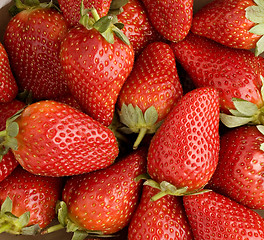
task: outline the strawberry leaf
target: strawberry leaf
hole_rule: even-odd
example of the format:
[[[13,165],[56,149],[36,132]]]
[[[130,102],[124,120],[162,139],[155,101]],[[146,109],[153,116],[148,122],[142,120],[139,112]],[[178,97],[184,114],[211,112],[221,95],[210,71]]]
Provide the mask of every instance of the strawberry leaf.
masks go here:
[[[83,231],[75,231],[71,240],[82,240],[87,239],[85,238],[89,236],[89,234],[87,232]]]
[[[264,36],[263,36],[257,41],[255,51],[255,56],[259,56],[260,54],[264,52]]]
[[[258,125],[256,126],[259,131],[264,135],[264,126],[262,125]]]
[[[220,113],[220,119],[222,123],[226,126],[230,128],[232,128],[240,126],[247,124],[253,120],[255,118],[251,117],[241,117],[229,115],[224,113]]]
[[[264,13],[264,8],[260,6],[258,6],[252,5],[254,6],[247,7],[246,10],[246,18],[254,23],[264,23],[264,16],[263,11]]]
[[[254,115],[258,110],[258,106],[253,103],[242,99],[234,98],[232,100],[236,109],[242,114],[245,116],[250,117]]]
[[[11,212],[12,210],[12,201],[8,195],[7,197],[3,203],[2,202],[1,209],[1,213]]]
[[[261,24],[258,24],[253,27],[249,30],[249,32],[257,35],[263,35],[264,33],[264,23],[259,23]]]

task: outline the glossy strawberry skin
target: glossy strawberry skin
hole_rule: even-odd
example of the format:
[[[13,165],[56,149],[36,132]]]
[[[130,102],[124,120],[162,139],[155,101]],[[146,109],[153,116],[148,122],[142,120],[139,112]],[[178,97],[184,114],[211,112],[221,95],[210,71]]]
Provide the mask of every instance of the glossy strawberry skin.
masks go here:
[[[50,100],[38,102],[30,105],[23,111],[21,115],[16,121],[19,126],[19,132],[16,138],[18,142],[18,149],[13,151],[16,158],[23,167],[31,173],[48,176],[65,176],[85,173],[103,168],[111,165],[117,156],[119,151],[116,139],[112,131],[85,114],[68,105]]]
[[[18,217],[24,213],[28,211],[30,212],[30,220],[28,226],[36,224],[39,224],[40,228],[48,226],[55,217],[55,210],[56,202],[59,200],[62,186],[62,179],[58,178],[38,176],[30,173],[26,171],[20,167],[17,167],[7,178],[0,183],[0,189],[1,193],[0,198],[0,205],[3,203],[7,196],[9,196],[13,203],[12,213]]]
[[[194,33],[211,39],[224,45],[235,48],[250,49],[254,48],[257,42],[261,36],[248,32],[255,24],[246,18],[246,13],[245,9],[251,6],[255,6],[254,0],[217,0],[211,2],[204,7],[194,15],[191,30]]]
[[[0,103],[4,103],[12,101],[16,96],[18,92],[18,87],[15,79],[12,72],[10,65],[8,56],[6,51],[3,45],[0,42],[0,77],[1,81],[0,88]]]
[[[187,220],[183,206],[182,199],[179,197],[167,195],[158,200],[154,201],[151,200],[151,197],[158,193],[158,190],[149,186],[144,186],[140,202],[130,222],[128,232],[128,240],[151,239],[162,239],[189,240],[193,239],[192,236],[191,229]]]
[[[246,100],[256,104],[259,107],[263,106],[263,100],[260,91],[262,84],[260,75],[263,75],[263,57],[255,57],[253,53],[247,50],[230,48],[217,43],[211,40],[192,33],[189,33],[187,37],[182,41],[178,43],[173,43],[170,45],[173,50],[177,60],[189,74],[196,87],[202,87],[211,86],[216,88],[219,92],[221,111],[229,114],[229,109],[235,109],[232,98],[238,98]]]
[[[27,90],[32,92],[33,98],[38,100],[43,99],[52,99],[58,96],[66,94],[68,91],[67,84],[62,69],[59,58],[60,43],[67,32],[68,26],[65,20],[61,14],[55,10],[47,8],[48,9],[41,9],[37,8],[32,10],[24,10],[13,17],[8,24],[4,36],[4,45],[10,59],[10,64],[18,85],[21,91]]]
[[[169,113],[160,127],[155,134],[151,141],[148,153],[148,172],[152,179],[158,182],[166,181],[172,184],[177,188],[188,187],[187,191],[194,191],[202,187],[208,182],[216,168],[218,160],[219,148],[219,135],[218,131],[219,125],[219,104],[217,91],[209,87],[196,89],[184,95]]]
[[[108,168],[83,175],[75,176],[71,177],[67,182],[63,191],[63,199],[66,203],[68,208],[68,217],[79,226],[85,229],[102,231],[105,234],[109,234],[114,233],[124,228],[128,223],[138,203],[142,181],[135,181],[135,177],[146,172],[146,157],[147,153],[146,149],[141,148],[118,160],[118,162]]]
[[[136,60],[132,71],[128,78],[125,82],[119,95],[118,104],[120,110],[123,104],[137,106],[141,109],[143,113],[152,106],[154,106],[158,113],[158,122],[164,119],[178,100],[182,97],[183,92],[177,71],[174,55],[172,50],[168,44],[161,42],[152,42],[142,52]]]
[[[259,209],[264,209],[264,196],[263,174],[264,154],[260,147],[260,145],[264,143],[264,136],[259,131],[256,126],[243,126],[238,128],[232,129],[221,136],[219,159],[219,162],[215,172],[210,181],[208,187],[250,208]]]
[[[225,239],[260,240],[264,238],[264,221],[262,217],[250,209],[233,201],[228,198],[211,191],[206,193],[194,195],[184,196],[183,199],[185,210],[195,239],[211,239],[220,240]]]
[[[176,0],[162,1],[142,0],[147,10],[150,19],[152,24],[161,35],[166,39],[172,42],[178,42],[184,39],[188,33],[191,27],[192,18],[193,12],[193,0]]]
[[[86,113],[93,118],[108,127],[112,121],[118,95],[122,86],[132,69],[134,60],[134,52],[131,45],[127,45],[117,38],[115,38],[115,43],[113,44],[108,43],[100,34],[99,32],[94,29],[89,30],[82,26],[72,28],[62,43],[61,51],[60,55],[63,68],[67,76],[68,84],[70,90],[72,94]]]
[[[79,21],[81,17],[80,11],[81,3],[83,1],[80,0],[71,1],[67,0],[58,0],[59,5],[62,12],[65,18],[69,24],[70,26],[74,26],[79,25]],[[84,0],[83,2],[84,6],[85,9],[89,9],[93,7],[97,10],[99,15],[101,17],[105,16],[108,12],[111,4],[111,0],[96,0],[98,1],[92,0]]]

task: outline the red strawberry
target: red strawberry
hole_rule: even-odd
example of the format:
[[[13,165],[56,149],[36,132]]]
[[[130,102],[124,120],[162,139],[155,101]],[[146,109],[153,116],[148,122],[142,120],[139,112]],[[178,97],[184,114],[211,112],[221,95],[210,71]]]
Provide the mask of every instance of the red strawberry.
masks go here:
[[[153,195],[157,194],[158,190],[149,186],[144,186],[143,191],[139,205],[136,210],[130,222],[128,232],[128,240],[151,239],[167,239],[182,240],[193,239],[191,229],[187,220],[183,206],[182,199],[179,197],[167,195],[156,201],[152,201],[151,198]]]
[[[182,96],[182,89],[176,67],[175,58],[172,50],[167,43],[155,42],[148,45],[139,56],[135,62],[133,70],[124,84],[122,89],[119,95],[118,104],[120,119],[126,126],[126,131],[139,133],[138,138],[134,144],[134,148],[137,147],[146,133],[154,133],[160,125],[162,120],[165,118],[175,104]]]
[[[118,19],[124,26],[122,30],[129,40],[132,45],[136,56],[151,42],[158,41],[159,35],[152,25],[148,17],[145,7],[140,0],[129,0],[122,8],[121,13],[117,15]]]
[[[118,147],[116,139],[112,131],[83,113],[68,105],[49,100],[37,102],[26,107],[19,117],[10,122],[10,126],[12,135],[6,139],[8,145],[14,144],[11,147],[16,158],[23,167],[30,172],[35,174],[51,176],[62,176],[79,174],[92,171],[109,166],[114,161],[118,154]],[[9,141],[15,138],[15,141]],[[15,137],[16,130],[18,133]]]
[[[70,25],[71,26],[73,26],[78,25],[81,18],[80,8],[82,1],[82,0],[76,0],[72,1],[66,0],[58,0],[59,5],[65,18]],[[108,11],[109,11],[112,0],[83,0],[83,6],[87,9],[89,9],[93,7],[96,8],[100,17],[107,15]]]
[[[52,99],[58,96],[63,95],[68,92],[67,84],[62,69],[59,58],[60,43],[67,31],[67,24],[62,15],[57,11],[51,8],[42,8],[40,4],[39,6],[24,7],[27,9],[21,11],[10,20],[5,31],[4,40],[4,44],[10,60],[10,64],[19,87],[22,91],[26,90],[31,91],[34,99]]]
[[[242,118],[236,119],[236,123],[240,122],[240,125],[250,122],[257,124],[259,124],[260,117],[251,117],[256,114],[258,110],[262,108],[264,104],[262,97],[261,88],[264,74],[263,69],[263,57],[255,57],[253,53],[247,50],[230,48],[222,45],[212,40],[190,33],[184,40],[178,43],[173,43],[170,45],[174,52],[177,59],[188,73],[196,87],[202,87],[211,86],[216,88],[219,93],[221,111],[228,114],[233,114],[238,116],[242,116]]]
[[[12,101],[16,96],[18,92],[18,88],[10,66],[8,56],[6,51],[3,45],[0,42],[0,81],[1,79],[0,86],[0,103],[4,103]]]
[[[258,130],[256,126],[243,126],[231,130],[221,136],[219,159],[219,162],[215,172],[212,177],[209,183],[209,188],[211,188],[215,191],[220,193],[250,208],[260,209],[264,209],[264,182],[263,177],[264,153],[260,146],[264,143],[264,137],[260,131]]]
[[[261,1],[247,0],[216,0],[210,2],[194,15],[191,31],[202,36],[207,37],[227,46],[235,48],[248,49],[256,48],[256,55],[258,55],[264,51],[262,44],[264,38],[260,39],[264,33],[261,29],[261,23],[264,21],[260,19],[264,12],[263,4]]]
[[[70,105],[70,106],[75,108],[80,111],[82,111],[81,107],[80,106],[76,100],[71,94],[66,94],[68,95],[61,96],[55,99],[55,101],[56,101],[66,104]]]
[[[162,1],[142,0],[147,10],[150,19],[153,25],[160,34],[169,41],[176,42],[180,41],[184,39],[188,33],[191,27],[193,12],[193,0],[172,0]]]
[[[195,239],[209,239],[220,240],[225,239],[258,240],[264,239],[264,219],[255,212],[233,201],[228,198],[211,191],[206,193],[194,195],[184,196],[183,198],[185,210]]]
[[[169,113],[160,127],[155,134],[151,141],[148,153],[148,161],[147,165],[149,174],[151,178],[160,184],[161,191],[161,195],[168,193],[178,195],[178,190],[181,189],[186,192],[191,192],[199,190],[208,182],[216,168],[218,160],[219,144],[219,135],[218,131],[219,125],[219,108],[218,95],[216,90],[210,87],[198,88],[184,95]]]
[[[41,228],[48,226],[55,217],[56,214],[55,209],[56,204],[60,196],[62,184],[62,179],[60,178],[46,177],[34,175],[24,170],[21,167],[17,167],[13,172],[13,173],[0,183],[0,201],[1,209],[0,232],[5,231],[14,234],[21,234],[26,233],[27,227],[37,224]],[[23,215],[24,218],[19,217]]]
[[[91,234],[112,234],[124,228],[128,223],[137,205],[142,182],[138,181],[137,183],[134,179],[139,175],[146,172],[146,157],[147,153],[146,149],[141,148],[120,159],[117,163],[105,169],[82,175],[72,177],[67,181],[64,189],[62,198],[64,202],[60,202],[59,213],[59,219],[64,227],[69,226],[73,223],[75,227],[67,230],[76,229],[75,233],[77,237],[78,230],[88,233],[82,239]],[[67,208],[67,212],[63,211]]]
[[[119,37],[122,33],[111,21],[112,17],[105,17],[100,19],[95,9],[92,8],[95,24],[91,26],[81,25],[73,28],[69,30],[68,34],[62,43],[60,56],[62,65],[68,78],[68,83],[71,93],[78,102],[84,111],[93,118],[106,126],[110,125],[113,118],[117,98],[123,84],[132,69],[134,58],[134,52],[132,47],[129,43],[125,43],[120,39],[115,36],[114,32],[118,32]],[[85,20],[88,16],[83,14],[83,22],[90,22],[93,20]]]

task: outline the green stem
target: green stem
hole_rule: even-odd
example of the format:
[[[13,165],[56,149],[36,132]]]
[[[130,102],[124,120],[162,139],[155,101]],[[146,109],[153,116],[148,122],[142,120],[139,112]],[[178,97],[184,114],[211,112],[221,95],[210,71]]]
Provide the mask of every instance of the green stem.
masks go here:
[[[136,141],[134,142],[133,149],[136,150],[146,134],[148,129],[144,127],[142,127],[142,129],[141,127],[138,135]]]
[[[169,194],[168,193],[164,191],[161,191],[155,195],[151,198],[151,201],[156,201],[165,196]]]
[[[91,9],[91,13],[95,21],[95,22],[99,20],[100,18],[100,17],[96,9],[94,7]]]
[[[41,234],[45,234],[54,232],[65,228],[62,224],[59,224],[52,226],[41,232]]]

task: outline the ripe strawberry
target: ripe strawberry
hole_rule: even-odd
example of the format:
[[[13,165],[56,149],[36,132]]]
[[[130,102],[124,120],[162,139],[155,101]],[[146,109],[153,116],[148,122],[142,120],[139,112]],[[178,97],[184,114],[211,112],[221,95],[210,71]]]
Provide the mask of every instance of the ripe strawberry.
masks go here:
[[[264,10],[262,1],[246,0],[216,0],[209,3],[194,15],[191,31],[202,36],[207,37],[227,46],[235,48],[248,49],[256,48],[256,55],[258,55],[264,51],[262,44],[264,38],[261,38],[264,32],[261,28],[261,24],[264,20],[259,20],[262,13],[263,16]]]
[[[181,197],[167,195],[156,201],[152,201],[151,198],[153,195],[157,194],[158,190],[149,186],[144,186],[143,191],[140,202],[130,222],[128,232],[128,240],[151,239],[160,239],[189,240],[193,239],[191,229],[187,220],[184,209]]]
[[[133,180],[139,175],[145,173],[146,169],[146,158],[147,152],[145,148],[141,148],[118,160],[118,162],[107,168],[90,173],[69,178],[64,188],[62,198],[64,202],[60,202],[58,218],[63,226],[72,226],[68,231],[75,228],[75,235],[80,230],[87,233],[82,239],[89,235],[108,234],[116,233],[127,225],[137,205],[142,182]]]
[[[191,192],[199,190],[208,182],[216,168],[218,160],[219,144],[219,108],[218,95],[216,90],[210,87],[198,88],[184,95],[169,113],[160,127],[155,134],[151,141],[148,153],[148,161],[147,165],[149,174],[151,178],[160,184],[161,192],[161,196],[166,193],[178,195],[178,190],[183,188],[184,192]]]
[[[191,27],[193,12],[193,0],[172,0],[162,1],[142,0],[146,8],[151,22],[158,32],[166,39],[173,42],[178,42],[184,39],[188,33]]]
[[[127,36],[134,50],[136,56],[150,43],[156,41],[160,38],[159,35],[152,25],[148,17],[147,12],[143,3],[139,0],[129,0],[122,8],[121,13],[117,15],[118,19],[124,26],[122,29],[123,33]],[[111,8],[110,11],[111,13]]]
[[[263,67],[263,57],[255,57],[253,53],[247,50],[230,48],[222,45],[212,40],[190,33],[184,40],[178,43],[173,43],[170,45],[174,52],[177,60],[188,73],[196,87],[203,87],[210,86],[214,87],[218,90],[220,99],[221,112],[228,114],[232,114],[244,117],[236,119],[236,123],[240,121],[240,125],[251,121],[259,124],[259,117],[253,118],[251,117],[264,105],[262,97],[261,88],[264,74]],[[251,105],[256,105],[252,109]]]
[[[64,37],[68,29],[67,23],[61,14],[57,10],[47,7],[50,5],[45,5],[46,7],[42,8],[42,4],[31,6],[21,5],[26,8],[20,12],[11,19],[6,28],[4,38],[4,44],[10,60],[10,64],[19,87],[21,91],[27,90],[32,92],[33,98],[38,100],[43,99],[52,99],[58,96],[63,95],[68,92],[67,84],[62,69],[59,58],[60,42]]]
[[[233,201],[228,198],[211,191],[206,193],[194,195],[184,196],[183,199],[185,210],[195,239],[213,239],[218,240],[227,239],[260,240],[264,239],[264,219],[255,212],[248,208]]]
[[[76,0],[72,1],[66,0],[58,0],[59,5],[62,12],[66,20],[69,24],[70,26],[74,26],[78,25],[81,18],[80,9],[80,5],[81,7],[82,0]],[[86,9],[89,9],[93,7],[96,8],[100,17],[106,16],[108,12],[112,1],[110,0],[83,0],[83,4]]]
[[[137,147],[146,133],[154,133],[160,125],[162,120],[165,118],[175,104],[182,96],[182,89],[176,67],[175,58],[172,50],[167,43],[155,42],[148,45],[139,56],[136,60],[132,71],[128,78],[124,84],[119,95],[118,102],[119,113],[121,122],[126,125],[125,131],[139,133],[138,137],[134,145],[134,148],[138,148]]]
[[[93,118],[106,126],[110,125],[113,118],[117,98],[123,84],[132,69],[134,58],[134,52],[131,44],[125,43],[120,39],[116,37],[114,33],[118,32],[118,35],[124,37],[119,29],[111,22],[112,17],[108,16],[100,19],[95,9],[91,9],[96,23],[91,26],[87,26],[86,23],[92,22],[87,13],[82,16],[82,21],[84,25],[77,26],[70,29],[61,46],[61,62],[64,70],[68,78],[68,83],[71,93],[78,102],[83,110],[85,112]],[[86,17],[90,19],[86,21]]]
[[[264,137],[260,131],[258,130],[256,126],[243,126],[231,130],[221,136],[220,145],[219,162],[215,172],[209,182],[209,186],[208,187],[250,208],[259,209],[264,209],[264,191],[262,167],[264,163],[264,153],[260,146],[264,143]]]
[[[26,233],[30,226],[34,225],[38,225],[39,228],[43,228],[49,225],[54,218],[56,214],[55,210],[56,204],[60,196],[62,184],[62,179],[58,178],[38,176],[30,173],[24,170],[20,167],[17,167],[13,172],[13,173],[0,183],[0,201],[1,209],[0,232],[5,231],[14,234],[22,234]],[[39,229],[36,227],[31,230]],[[32,235],[35,232],[31,232]]]
[[[18,92],[18,89],[17,84],[12,72],[9,61],[7,53],[3,45],[0,42],[0,81],[1,79],[0,86],[0,103],[4,103],[12,101],[16,96]]]
[[[35,174],[50,176],[62,176],[80,174],[92,171],[106,167],[113,163],[118,154],[118,147],[116,139],[113,132],[87,115],[65,104],[49,100],[45,100],[32,104],[25,108],[19,117],[10,122],[11,136],[7,136],[6,142],[8,146],[12,145],[11,147],[18,162],[28,171]]]
[[[80,106],[76,100],[71,94],[66,94],[68,95],[61,96],[55,99],[55,101],[61,102],[62,103],[67,104],[72,107],[76,108],[77,110],[82,111],[81,107]]]

